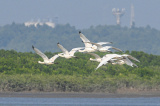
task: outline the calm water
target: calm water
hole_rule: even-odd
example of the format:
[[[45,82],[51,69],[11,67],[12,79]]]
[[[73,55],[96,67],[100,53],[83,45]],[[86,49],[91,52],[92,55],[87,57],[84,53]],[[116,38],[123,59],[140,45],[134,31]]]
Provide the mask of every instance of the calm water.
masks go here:
[[[18,98],[12,97],[14,98],[0,98],[0,106],[160,106],[160,97],[156,98]]]

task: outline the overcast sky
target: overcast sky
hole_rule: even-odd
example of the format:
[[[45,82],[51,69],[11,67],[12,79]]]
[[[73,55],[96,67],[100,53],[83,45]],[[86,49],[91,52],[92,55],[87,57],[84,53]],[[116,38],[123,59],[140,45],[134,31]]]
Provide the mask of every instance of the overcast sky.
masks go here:
[[[121,17],[121,25],[124,26],[128,26],[128,28],[130,24],[131,4],[134,4],[135,20],[136,26],[143,26],[149,25],[153,28],[160,30],[160,0],[0,0],[0,26],[6,25],[7,24],[11,24],[12,22],[19,23],[23,23],[27,21],[31,21],[33,19],[44,19],[58,17],[58,23],[60,24],[64,24],[68,23],[72,26],[74,26],[78,29],[81,29],[88,28],[93,25],[93,26],[102,25],[115,25],[116,23],[116,19],[113,15],[112,12],[112,8],[125,8],[126,10],[124,16]]]

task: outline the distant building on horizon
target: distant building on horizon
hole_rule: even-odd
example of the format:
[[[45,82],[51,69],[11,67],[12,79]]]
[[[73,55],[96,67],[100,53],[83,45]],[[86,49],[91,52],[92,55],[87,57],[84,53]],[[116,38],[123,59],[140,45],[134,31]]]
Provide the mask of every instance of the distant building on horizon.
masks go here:
[[[33,26],[37,27],[39,24],[41,26],[46,25],[53,28],[55,27],[55,23],[54,23],[51,21],[42,21],[36,20],[38,21],[29,21],[24,23],[25,26],[30,27],[28,26]]]

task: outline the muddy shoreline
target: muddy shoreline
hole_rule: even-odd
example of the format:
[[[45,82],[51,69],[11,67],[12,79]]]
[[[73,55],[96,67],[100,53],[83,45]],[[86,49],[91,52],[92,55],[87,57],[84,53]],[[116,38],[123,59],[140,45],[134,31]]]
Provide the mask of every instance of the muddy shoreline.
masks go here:
[[[144,97],[144,98],[147,97],[160,97],[160,91],[146,91],[130,92],[125,92],[121,91],[123,92],[111,93],[87,93],[81,92],[83,93],[75,92],[0,92],[0,97],[21,97],[38,98],[129,98]]]

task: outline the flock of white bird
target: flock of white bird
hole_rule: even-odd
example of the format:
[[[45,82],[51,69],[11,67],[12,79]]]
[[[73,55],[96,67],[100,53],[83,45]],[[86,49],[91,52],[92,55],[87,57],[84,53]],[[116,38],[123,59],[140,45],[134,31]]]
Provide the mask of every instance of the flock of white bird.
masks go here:
[[[59,53],[55,55],[49,59],[46,55],[39,50],[33,46],[32,47],[35,52],[40,56],[42,57],[44,61],[42,62],[43,61],[39,61],[37,62],[41,64],[45,64],[49,65],[52,64],[56,64],[55,61],[58,57],[63,57],[67,59],[72,58],[77,58],[77,57],[73,55],[77,52],[81,52],[89,54],[95,57],[94,59],[92,58],[90,58],[91,61],[95,61],[100,63],[99,64],[96,69],[96,70],[103,65],[107,65],[105,64],[110,63],[113,65],[117,64],[120,65],[126,64],[133,67],[134,66],[139,67],[134,63],[130,60],[130,59],[134,60],[138,62],[140,62],[139,60],[130,55],[126,54],[121,54],[123,55],[117,54],[108,54],[108,53],[101,58],[100,56],[92,52],[100,51],[98,52],[107,52],[112,53],[112,51],[108,49],[113,49],[118,51],[123,52],[123,51],[117,48],[110,46],[102,46],[108,44],[112,44],[112,42],[102,42],[94,43],[89,41],[81,32],[80,30],[79,33],[81,39],[85,46],[86,47],[83,47],[73,48],[70,52],[66,49],[59,43],[57,43],[57,45],[62,51],[62,53]]]

